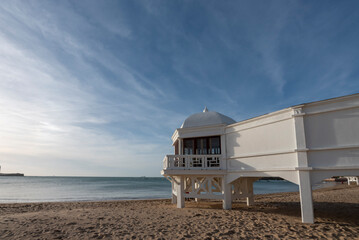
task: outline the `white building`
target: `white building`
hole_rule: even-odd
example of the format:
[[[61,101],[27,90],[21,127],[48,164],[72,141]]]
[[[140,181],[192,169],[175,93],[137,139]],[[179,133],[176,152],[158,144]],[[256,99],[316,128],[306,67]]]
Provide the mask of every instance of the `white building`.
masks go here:
[[[164,157],[162,174],[172,182],[172,200],[179,208],[183,208],[185,204],[185,198],[214,199],[223,200],[223,209],[231,209],[232,200],[247,198],[247,205],[253,204],[253,182],[262,177],[280,177],[299,185],[302,219],[306,223],[314,223],[312,195],[312,185],[332,176],[359,176],[359,94],[298,105],[240,122],[236,122],[232,119],[219,113],[205,110],[201,113],[194,114],[187,118],[180,128],[176,129],[172,137],[175,154]]]

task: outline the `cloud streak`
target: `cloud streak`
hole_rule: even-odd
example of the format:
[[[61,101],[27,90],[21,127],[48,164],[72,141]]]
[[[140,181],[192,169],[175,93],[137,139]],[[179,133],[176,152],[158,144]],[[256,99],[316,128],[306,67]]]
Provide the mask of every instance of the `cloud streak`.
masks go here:
[[[20,9],[20,4],[2,10],[1,15],[13,20],[11,25],[2,27],[7,34],[2,34],[0,39],[1,43],[1,93],[0,104],[5,107],[1,109],[0,116],[1,127],[0,132],[2,136],[1,153],[10,159],[16,155],[29,156],[32,161],[24,160],[20,165],[14,165],[25,171],[31,165],[37,164],[34,158],[61,159],[72,159],[78,161],[83,161],[84,165],[91,163],[103,166],[124,166],[116,175],[126,175],[126,166],[132,165],[128,162],[136,161],[139,165],[146,154],[149,159],[154,155],[153,151],[159,150],[159,144],[162,140],[148,143],[148,139],[139,138],[129,130],[123,129],[119,135],[113,135],[111,127],[107,129],[106,124],[113,123],[121,124],[127,121],[144,122],[143,118],[145,114],[164,112],[152,105],[146,106],[149,100],[154,99],[164,94],[156,86],[126,65],[109,52],[104,50],[82,44],[83,39],[75,33],[59,29],[61,25],[52,18],[45,20],[31,17],[38,11],[29,12],[25,9]],[[105,68],[115,76],[118,82],[114,83],[109,82],[102,73],[104,69],[95,69],[92,62]],[[70,11],[66,15],[75,23],[87,28],[92,28],[80,17]],[[158,119],[150,116],[146,121],[146,125],[151,125],[151,120],[158,123]],[[50,49],[46,46],[40,46],[42,42],[53,45],[56,50]],[[71,170],[60,169],[59,174],[71,174]],[[11,160],[4,159],[1,164],[11,166]],[[86,174],[94,175],[105,174],[104,172],[97,173],[92,170]],[[71,68],[63,58],[67,58],[76,69]],[[40,170],[33,173],[42,175],[47,173]],[[45,9],[44,16],[52,16]],[[16,29],[16,33],[10,33],[12,28]],[[19,39],[27,39],[22,44]],[[135,175],[138,173],[130,172],[129,174]],[[130,126],[133,130],[137,126]],[[35,47],[28,48],[29,44]],[[150,127],[147,134],[151,133]]]
[[[275,2],[266,1],[260,6],[249,1],[242,4],[231,2],[220,4],[214,2],[182,3],[162,1],[151,4],[133,1],[128,2],[66,1],[59,3],[32,1],[27,2],[11,1],[0,5],[0,163],[4,171],[21,171],[31,175],[67,175],[158,176],[163,156],[172,152],[170,137],[188,115],[200,111],[206,106],[240,120],[301,102],[314,97],[320,98],[352,93],[359,85],[355,80],[358,76],[356,42],[358,35],[340,25],[342,45],[328,29],[325,19],[335,19],[327,25],[338,23],[344,16],[352,16],[350,22],[355,22],[356,18],[341,6],[343,16],[332,12],[310,12],[307,7],[294,2],[279,5]],[[318,57],[324,55],[341,61],[323,61]],[[321,44],[323,35],[332,40],[326,44]],[[315,34],[315,29],[323,29],[320,36]],[[342,46],[340,52],[333,49],[338,45]],[[309,19],[315,28],[307,27]],[[304,29],[308,29],[309,36],[303,34]],[[316,87],[308,90],[308,83]],[[341,86],[334,91],[333,86]]]

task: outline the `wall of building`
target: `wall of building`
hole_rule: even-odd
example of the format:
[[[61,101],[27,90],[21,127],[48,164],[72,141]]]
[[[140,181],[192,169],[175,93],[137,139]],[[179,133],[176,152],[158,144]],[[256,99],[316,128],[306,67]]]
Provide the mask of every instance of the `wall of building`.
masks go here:
[[[309,166],[316,168],[324,168],[328,166],[333,167],[344,167],[359,166],[359,97],[352,97],[350,98],[346,98],[336,101],[332,101],[309,104],[304,107],[304,122],[306,138],[306,142],[308,150],[308,158]]]
[[[297,166],[296,160],[296,156],[294,151],[295,147],[295,137],[293,115],[293,109],[286,109],[281,111],[269,114],[228,126],[226,130],[227,168],[230,170],[252,170],[277,169],[292,168]]]

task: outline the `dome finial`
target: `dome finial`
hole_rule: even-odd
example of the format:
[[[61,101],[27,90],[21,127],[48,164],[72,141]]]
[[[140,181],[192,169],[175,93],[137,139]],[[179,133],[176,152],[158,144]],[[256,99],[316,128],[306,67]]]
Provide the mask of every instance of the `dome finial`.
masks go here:
[[[208,107],[207,109],[206,105],[203,111],[204,112],[208,112]]]

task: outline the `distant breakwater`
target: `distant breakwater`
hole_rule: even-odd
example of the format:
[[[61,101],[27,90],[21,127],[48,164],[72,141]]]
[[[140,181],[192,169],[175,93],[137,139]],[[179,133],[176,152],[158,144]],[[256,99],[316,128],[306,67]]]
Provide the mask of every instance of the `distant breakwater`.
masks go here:
[[[22,173],[0,173],[0,176],[24,176],[24,174]]]

